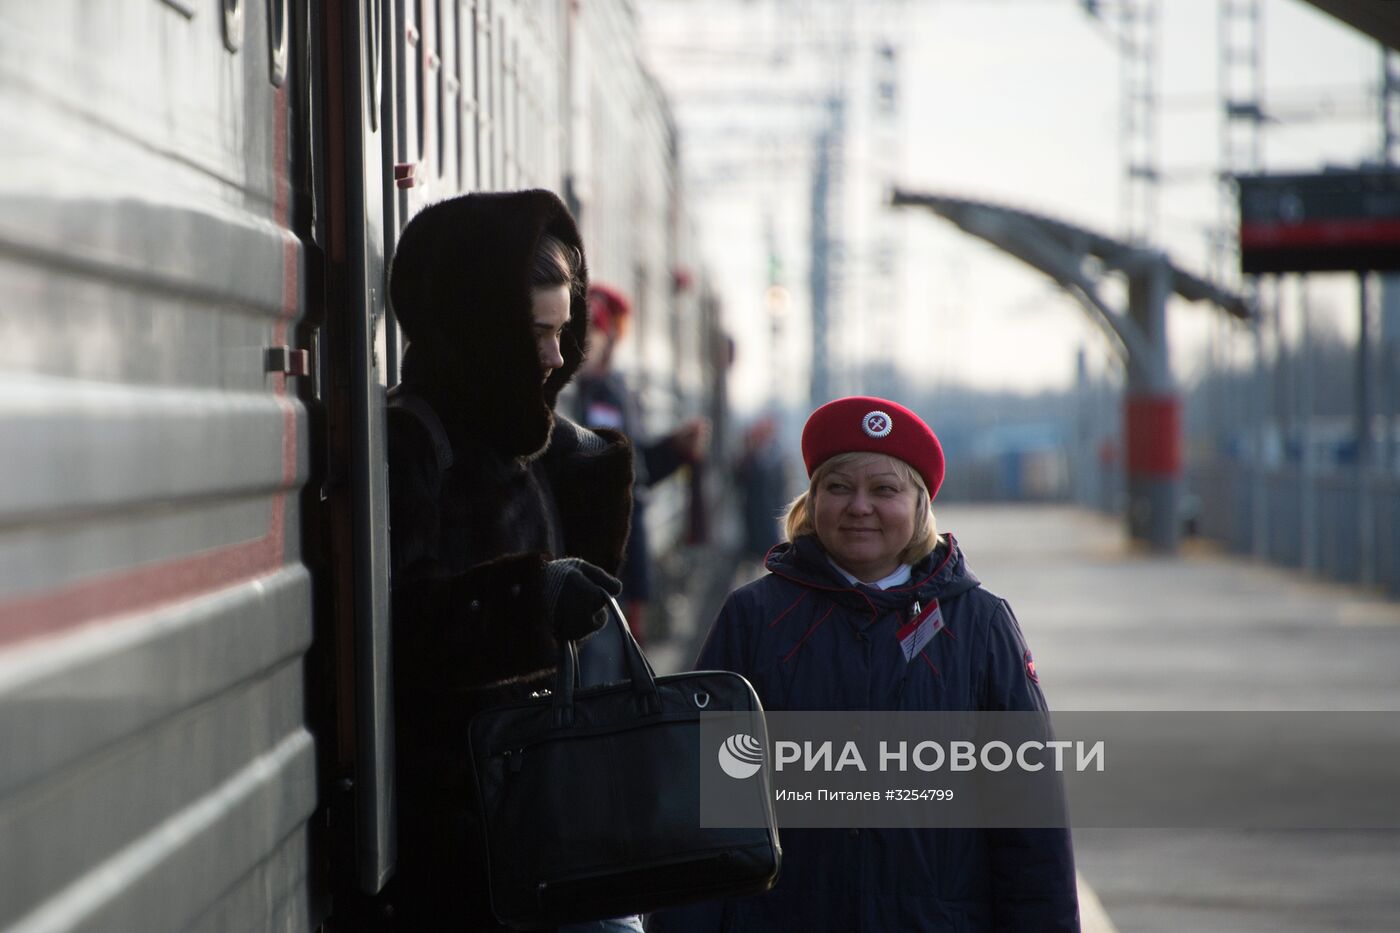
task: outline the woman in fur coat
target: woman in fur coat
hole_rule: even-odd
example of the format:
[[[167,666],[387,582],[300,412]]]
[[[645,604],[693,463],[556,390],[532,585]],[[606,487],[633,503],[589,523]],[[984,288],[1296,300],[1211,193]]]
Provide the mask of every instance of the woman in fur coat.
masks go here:
[[[490,911],[466,742],[468,721],[479,709],[521,699],[549,681],[561,639],[582,638],[601,625],[625,544],[631,511],[632,452],[622,435],[588,431],[555,414],[555,399],[581,362],[587,324],[587,271],[578,231],[564,204],[552,192],[534,191],[464,195],[426,207],[405,228],[391,267],[390,299],[408,341],[400,385],[391,394],[388,428],[399,861],[390,899],[399,930],[497,930]]]

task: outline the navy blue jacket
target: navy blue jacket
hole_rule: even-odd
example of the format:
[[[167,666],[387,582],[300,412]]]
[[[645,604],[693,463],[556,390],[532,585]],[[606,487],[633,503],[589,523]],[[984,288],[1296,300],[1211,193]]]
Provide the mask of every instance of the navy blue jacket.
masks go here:
[[[1007,603],[981,587],[953,538],[914,568],[909,584],[887,590],[852,586],[831,565],[816,538],[807,536],[769,551],[766,576],[731,593],[711,631],[696,667],[737,671],[750,679],[767,710],[1046,710],[1023,635]],[[782,830],[783,864],[778,885],[766,895],[666,913],[654,918],[656,930],[761,931],[804,930],[909,933],[916,931],[1026,931],[1054,933],[1079,930],[1073,861],[1068,830],[890,829],[830,830]],[[937,598],[945,627],[908,663],[895,636],[916,601],[925,607]]]

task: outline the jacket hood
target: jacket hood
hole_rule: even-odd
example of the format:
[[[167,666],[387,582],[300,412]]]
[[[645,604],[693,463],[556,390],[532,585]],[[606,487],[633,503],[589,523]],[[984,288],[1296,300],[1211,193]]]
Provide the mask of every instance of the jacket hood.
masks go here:
[[[834,568],[815,534],[801,536],[791,543],[779,543],[768,552],[765,565],[770,572],[806,587],[826,591],[835,601],[857,606],[868,606],[884,611],[905,608],[913,599],[926,603],[933,599],[944,601],[979,586],[981,581],[967,568],[963,553],[952,534],[946,534],[946,541],[913,567],[909,583],[883,591],[867,586],[853,586]]]
[[[549,443],[556,398],[583,360],[588,315],[586,262],[582,262],[560,348],[564,363],[542,385],[532,321],[529,268],[541,236],[548,232],[584,255],[576,224],[562,201],[550,191],[534,190],[504,193],[473,193],[438,202],[418,212],[402,233],[390,270],[389,294],[393,310],[410,344],[403,361],[403,382],[430,398],[446,421],[459,422],[502,451],[515,456],[535,455]]]

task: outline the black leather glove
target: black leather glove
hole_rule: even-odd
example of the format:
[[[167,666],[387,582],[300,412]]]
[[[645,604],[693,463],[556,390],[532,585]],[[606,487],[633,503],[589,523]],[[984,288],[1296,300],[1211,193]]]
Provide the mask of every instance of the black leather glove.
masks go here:
[[[545,564],[543,594],[545,610],[551,620],[555,636],[559,641],[583,639],[605,625],[610,598],[620,594],[622,587],[620,581],[596,566],[577,557],[550,561]]]

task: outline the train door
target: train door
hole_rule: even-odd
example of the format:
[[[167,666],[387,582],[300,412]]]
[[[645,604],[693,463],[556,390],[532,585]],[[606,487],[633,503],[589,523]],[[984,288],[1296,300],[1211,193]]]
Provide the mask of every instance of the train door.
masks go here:
[[[355,5],[328,5],[322,14],[325,51],[326,300],[321,381],[325,393],[327,468],[322,495],[329,567],[324,588],[336,741],[327,781],[334,865],[341,887],[373,895],[390,879],[396,859],[395,849],[388,530],[384,407],[387,388],[397,381],[402,344],[387,304],[387,266],[401,228],[430,199],[455,192],[476,165],[476,109],[463,107],[463,92],[482,78],[473,69],[481,24],[475,9],[447,0],[371,0]]]
[[[379,892],[391,874],[395,860],[392,714],[384,407],[387,387],[395,368],[386,317],[384,140],[392,124],[384,118],[392,98],[385,93],[393,67],[386,38],[392,35],[393,0],[368,0],[355,4],[326,4],[321,13],[325,60],[325,145],[323,164],[326,192],[326,310],[322,345],[321,383],[325,397],[327,466],[322,495],[329,568],[322,589],[324,634],[331,657],[335,751],[329,758],[335,773],[323,777],[329,800],[335,870],[363,893]],[[353,852],[353,866],[342,863]]]
[[[395,860],[391,664],[384,403],[387,388],[397,381],[403,345],[387,302],[387,269],[402,227],[426,204],[464,191],[497,189],[528,183],[556,186],[559,178],[560,54],[563,7],[559,1],[538,5],[500,0],[365,0],[359,4],[318,7],[325,50],[325,117],[326,315],[319,339],[326,420],[326,481],[321,492],[329,565],[323,592],[336,739],[327,780],[336,852],[354,851],[353,886],[363,893],[379,892],[392,873]]]

